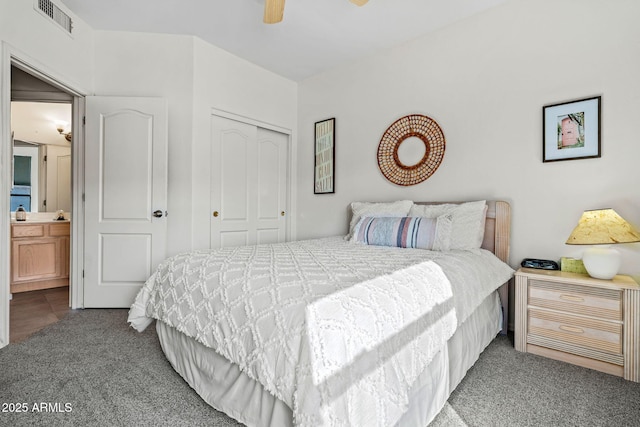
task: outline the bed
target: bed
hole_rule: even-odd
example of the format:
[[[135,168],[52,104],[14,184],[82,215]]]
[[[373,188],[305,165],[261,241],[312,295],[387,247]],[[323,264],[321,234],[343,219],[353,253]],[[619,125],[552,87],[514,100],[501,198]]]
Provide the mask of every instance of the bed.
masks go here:
[[[367,221],[406,222],[405,202],[400,210],[363,213],[352,206],[349,240],[341,237],[184,253],[164,261],[142,288],[130,310],[129,323],[140,332],[156,320],[156,328],[163,351],[174,368],[207,403],[248,426],[427,426],[442,408],[447,399],[482,352],[506,324],[508,282],[514,271],[508,266],[510,207],[505,201],[482,201],[482,220],[477,247],[466,250],[450,249],[441,237],[456,234],[456,216],[438,209],[443,206],[460,211],[455,205],[410,203],[412,212],[435,213],[432,219],[421,218],[431,228],[430,250],[404,246],[408,239],[399,247],[359,242],[357,236],[376,234],[362,231]]]

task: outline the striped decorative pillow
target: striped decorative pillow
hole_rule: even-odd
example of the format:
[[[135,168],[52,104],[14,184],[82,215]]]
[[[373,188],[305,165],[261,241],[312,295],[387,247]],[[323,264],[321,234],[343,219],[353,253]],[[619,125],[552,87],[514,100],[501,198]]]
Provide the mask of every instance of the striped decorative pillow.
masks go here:
[[[452,219],[451,215],[443,215],[437,218],[413,217],[363,217],[354,230],[355,241],[370,245],[403,247],[404,248],[415,248],[431,250],[448,251],[450,247],[450,240]]]

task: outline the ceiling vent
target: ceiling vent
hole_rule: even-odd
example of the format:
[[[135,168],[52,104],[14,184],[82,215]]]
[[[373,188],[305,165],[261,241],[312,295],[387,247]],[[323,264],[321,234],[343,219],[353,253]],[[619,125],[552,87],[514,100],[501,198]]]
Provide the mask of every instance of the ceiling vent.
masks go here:
[[[73,26],[71,17],[64,12],[56,5],[50,0],[35,0],[35,5],[37,10],[54,21],[58,25],[71,35]]]

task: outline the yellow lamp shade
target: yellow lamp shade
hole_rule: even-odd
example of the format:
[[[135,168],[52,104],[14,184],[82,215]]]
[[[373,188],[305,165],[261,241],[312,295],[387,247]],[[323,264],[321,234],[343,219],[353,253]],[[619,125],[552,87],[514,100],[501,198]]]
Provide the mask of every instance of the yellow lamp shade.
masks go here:
[[[640,242],[640,233],[630,224],[620,216],[612,209],[602,209],[598,210],[590,210],[583,213],[578,224],[574,229],[565,244],[582,245],[612,244],[625,243]]]

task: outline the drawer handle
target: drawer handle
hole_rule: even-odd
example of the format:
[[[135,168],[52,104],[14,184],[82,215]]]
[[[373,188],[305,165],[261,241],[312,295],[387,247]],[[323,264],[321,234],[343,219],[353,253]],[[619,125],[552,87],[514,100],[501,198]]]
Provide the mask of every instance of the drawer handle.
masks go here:
[[[563,325],[562,325],[558,328],[560,329],[567,332],[577,333],[581,333],[580,334],[584,333],[584,330],[578,327],[569,326]]]
[[[560,299],[567,300],[565,301],[580,302],[584,302],[584,298],[578,296],[568,295],[562,294],[561,296],[560,294]]]

